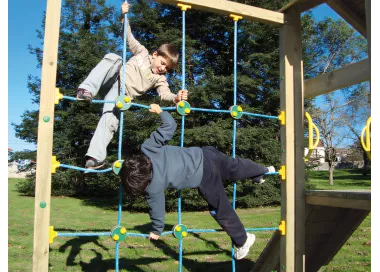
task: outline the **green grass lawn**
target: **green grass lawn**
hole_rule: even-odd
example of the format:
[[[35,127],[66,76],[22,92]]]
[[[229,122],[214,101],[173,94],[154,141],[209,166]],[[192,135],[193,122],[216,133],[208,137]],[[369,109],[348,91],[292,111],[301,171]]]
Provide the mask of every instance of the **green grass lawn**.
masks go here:
[[[311,184],[315,185],[317,190],[335,190],[356,189],[360,189],[371,190],[371,175],[369,174],[363,177],[361,170],[338,170],[334,169],[334,185],[329,185],[329,171],[308,171],[309,180]]]
[[[57,237],[50,246],[49,261],[49,271],[115,271],[115,242],[109,237]],[[14,187],[18,180],[9,178],[8,207],[8,271],[32,271],[34,211],[34,198],[30,197],[19,196]],[[93,201],[64,197],[53,197],[51,201],[51,223],[57,232],[108,232],[117,224],[117,202],[112,209],[105,209],[90,205]],[[119,271],[178,271],[178,240],[170,234],[153,243],[144,238],[138,237],[128,238],[119,244]],[[231,241],[223,231],[216,233],[190,234],[183,241],[183,266],[182,271],[231,271]],[[328,266],[320,271],[370,271],[370,247],[367,243],[371,240],[370,219],[370,214]],[[236,210],[246,228],[277,227],[280,219],[280,207],[266,207],[253,209]],[[236,263],[236,271],[250,271],[258,257],[272,235],[272,231],[256,232],[256,241],[247,258]],[[183,212],[181,222],[191,229],[215,229],[219,228],[208,212]],[[123,212],[121,218],[121,225],[127,228],[127,232],[145,233],[149,231],[149,214]],[[177,221],[177,213],[168,213],[166,217],[166,226],[165,231],[169,231]]]

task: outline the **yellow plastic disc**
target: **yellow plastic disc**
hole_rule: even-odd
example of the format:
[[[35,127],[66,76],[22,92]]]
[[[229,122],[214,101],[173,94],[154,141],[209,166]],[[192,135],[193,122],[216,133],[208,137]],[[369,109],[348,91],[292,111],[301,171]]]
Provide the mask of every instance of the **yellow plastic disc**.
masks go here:
[[[123,107],[123,104],[119,101],[116,106],[118,107],[116,108],[120,108],[119,109]]]
[[[233,111],[235,112],[232,112],[232,116],[236,117],[237,116],[237,112]]]
[[[121,166],[120,162],[116,162],[115,165],[116,168],[120,168],[120,164]]]
[[[179,104],[180,107],[184,107],[185,104],[182,100]]]
[[[125,97],[124,100],[127,104],[128,103],[131,101],[130,98],[131,97]]]
[[[121,234],[125,234],[126,233],[126,229],[125,228],[121,228],[120,231]]]
[[[187,232],[183,231],[185,232],[182,232],[182,236],[185,237],[187,236]]]
[[[238,106],[237,110],[240,112],[242,112],[242,110],[243,110],[241,106]]]
[[[187,108],[184,110],[186,114],[189,114],[190,113],[190,109],[188,108]]]
[[[179,227],[178,225],[176,228],[176,231],[180,231],[181,229],[180,225]]]
[[[119,240],[119,235],[115,234],[113,237],[113,238],[115,241]]]

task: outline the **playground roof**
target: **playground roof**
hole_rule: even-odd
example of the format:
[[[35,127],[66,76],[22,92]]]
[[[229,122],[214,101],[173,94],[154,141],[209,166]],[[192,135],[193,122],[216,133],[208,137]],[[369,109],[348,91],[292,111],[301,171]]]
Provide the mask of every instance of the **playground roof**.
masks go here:
[[[283,13],[291,7],[298,5],[301,11],[305,11],[309,9],[317,6],[321,4],[325,3],[344,19],[348,23],[355,29],[363,36],[366,37],[366,29],[365,6],[365,0],[311,0],[292,0],[286,5],[278,11]]]

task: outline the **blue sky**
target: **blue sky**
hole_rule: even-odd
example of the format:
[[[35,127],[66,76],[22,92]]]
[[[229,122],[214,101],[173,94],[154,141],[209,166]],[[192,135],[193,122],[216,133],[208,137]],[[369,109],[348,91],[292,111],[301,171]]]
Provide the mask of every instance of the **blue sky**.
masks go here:
[[[9,1],[8,4],[8,147],[13,148],[15,152],[27,149],[35,150],[36,148],[34,144],[27,143],[15,137],[15,132],[11,123],[13,122],[17,124],[21,124],[21,116],[26,109],[30,110],[34,110],[38,109],[38,105],[32,104],[31,101],[32,96],[29,93],[27,87],[27,78],[29,74],[40,77],[41,75],[41,69],[36,68],[37,62],[35,56],[30,54],[28,48],[28,44],[35,46],[39,46],[41,41],[36,38],[36,30],[41,28],[43,12],[46,10],[46,1],[32,1],[20,0],[18,1]],[[321,20],[330,15],[334,20],[339,16],[327,6],[324,4],[313,10],[317,19]],[[107,3],[120,6],[123,1],[117,0],[108,0]],[[23,7],[21,12],[20,7]]]

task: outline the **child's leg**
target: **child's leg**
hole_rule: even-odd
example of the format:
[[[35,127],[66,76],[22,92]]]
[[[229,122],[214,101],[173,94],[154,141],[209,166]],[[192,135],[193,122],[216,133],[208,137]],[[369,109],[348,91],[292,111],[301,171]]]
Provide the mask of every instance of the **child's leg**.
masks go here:
[[[86,155],[87,156],[94,158],[99,161],[105,160],[107,153],[107,147],[112,139],[114,134],[118,130],[120,112],[116,110],[115,104],[111,103],[105,103],[103,109],[103,114],[98,123],[97,127],[93,136],[91,140],[89,148]],[[105,97],[105,100],[115,100],[119,94],[119,82],[115,81],[110,90]]]
[[[199,192],[202,197],[206,200],[209,205],[210,213],[217,222],[223,229],[231,238],[235,246],[239,247],[243,246],[247,239],[247,234],[244,227],[228,199],[225,192],[221,177],[219,176],[215,176],[209,173],[211,175],[206,174],[199,187]]]
[[[82,82],[78,88],[87,90],[92,93],[92,97],[96,95],[103,86],[106,89],[110,89],[119,74],[122,63],[121,57],[115,54],[111,53],[104,56],[104,57],[89,74],[86,79]]]
[[[220,173],[222,180],[226,179],[235,180],[240,180],[242,179],[259,177],[263,175],[268,172],[268,168],[263,166],[256,163],[251,160],[242,158],[234,158],[230,157],[219,151],[213,147],[203,147],[202,149],[204,153],[206,152],[210,158],[214,161]]]

